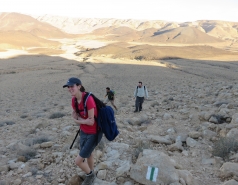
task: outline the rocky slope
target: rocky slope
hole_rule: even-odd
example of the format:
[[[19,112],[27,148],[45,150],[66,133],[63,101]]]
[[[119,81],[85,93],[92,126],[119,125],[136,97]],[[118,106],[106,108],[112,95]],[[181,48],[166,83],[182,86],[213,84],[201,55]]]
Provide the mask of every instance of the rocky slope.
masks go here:
[[[69,147],[76,133],[78,127],[72,123],[70,102],[71,98],[68,93],[62,86],[70,76],[80,77],[87,91],[91,91],[100,98],[104,97],[105,87],[109,86],[116,91],[116,104],[119,109],[116,113],[116,120],[121,134],[112,142],[103,139],[95,152],[95,170],[97,177],[94,185],[198,185],[226,185],[237,184],[238,171],[237,144],[238,124],[237,117],[238,103],[236,99],[238,95],[237,76],[237,65],[234,61],[225,63],[208,61],[174,60],[151,62],[140,62],[130,61],[126,64],[119,60],[107,59],[115,62],[104,64],[99,60],[95,63],[67,60],[59,57],[35,56],[23,56],[1,61],[0,75],[1,95],[5,98],[0,101],[1,110],[0,135],[0,173],[0,183],[5,185],[16,184],[28,185],[32,184],[59,185],[79,185],[85,175],[73,162],[79,151],[77,141],[71,151]],[[143,111],[139,113],[133,113],[134,107],[133,92],[139,79],[149,90],[149,99],[144,102]],[[155,167],[159,171],[155,182],[148,180],[146,176],[149,167]],[[232,147],[228,151],[227,146]]]

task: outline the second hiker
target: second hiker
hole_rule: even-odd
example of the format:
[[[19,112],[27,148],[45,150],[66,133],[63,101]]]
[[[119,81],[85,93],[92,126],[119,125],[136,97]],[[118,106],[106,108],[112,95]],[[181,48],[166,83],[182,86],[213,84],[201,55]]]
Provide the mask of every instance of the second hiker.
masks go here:
[[[106,90],[106,96],[105,94],[106,99],[104,100],[104,104],[107,104],[109,101],[111,103],[113,107],[117,110],[117,108],[114,103],[115,97],[115,93],[112,89],[111,91],[109,87],[107,87]]]
[[[142,105],[144,101],[144,97],[148,98],[148,92],[146,87],[144,86],[142,86],[142,82],[140,81],[134,92],[134,97],[136,98],[135,103],[135,111],[133,112],[137,112],[142,111]]]

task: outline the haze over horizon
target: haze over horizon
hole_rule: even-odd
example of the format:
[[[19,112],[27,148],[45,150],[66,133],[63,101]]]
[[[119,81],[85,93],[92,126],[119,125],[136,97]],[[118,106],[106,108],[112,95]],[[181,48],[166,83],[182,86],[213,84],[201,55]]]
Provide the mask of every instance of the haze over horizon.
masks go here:
[[[12,0],[1,2],[0,12],[15,12],[32,15],[42,15],[46,14],[79,18],[105,18],[128,19],[160,20],[181,22],[201,20],[217,20],[238,22],[238,15],[236,11],[238,7],[238,1],[234,0],[228,0],[225,2],[221,0],[203,0],[199,1],[193,0],[169,0],[165,1],[159,0],[142,0],[136,1],[117,0],[113,1],[108,0],[98,1],[93,0],[83,1],[70,0],[66,1],[62,0],[54,1],[40,0],[20,0],[16,1]]]

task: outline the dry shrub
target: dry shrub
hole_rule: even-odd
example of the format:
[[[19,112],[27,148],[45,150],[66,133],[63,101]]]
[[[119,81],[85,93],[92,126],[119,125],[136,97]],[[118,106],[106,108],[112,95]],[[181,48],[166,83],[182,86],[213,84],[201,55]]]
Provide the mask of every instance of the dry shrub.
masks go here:
[[[38,129],[44,128],[50,125],[50,123],[46,122],[42,122],[40,123],[37,125],[36,125],[35,129],[39,128]]]
[[[12,121],[3,121],[1,122],[0,123],[0,127],[4,126],[5,124],[8,125],[12,125],[16,123]]]
[[[28,117],[29,116],[24,114],[20,116],[20,118],[24,119]]]
[[[37,168],[33,167],[30,169],[30,172],[32,172],[32,175],[35,176],[37,174],[38,170]]]
[[[41,137],[27,139],[25,142],[25,145],[30,146],[37,144],[39,144],[50,141],[50,139],[46,136],[39,136]]]
[[[132,162],[135,163],[136,163],[136,161],[138,158],[140,153],[145,149],[150,149],[150,142],[148,141],[139,141],[139,144],[138,142],[137,147],[133,150],[132,155]]]
[[[224,137],[225,138],[220,138],[219,140],[214,143],[212,154],[215,156],[217,156],[223,158],[225,160],[229,158],[230,151],[231,152],[237,152],[238,150],[238,142],[236,138]]]
[[[34,158],[37,153],[36,150],[29,148],[25,148],[27,149],[22,150],[24,149],[18,151],[17,154],[20,156],[24,156],[27,161],[33,158]]]
[[[51,114],[49,118],[49,119],[53,119],[60,118],[65,116],[65,114],[60,112],[56,112],[56,113]]]

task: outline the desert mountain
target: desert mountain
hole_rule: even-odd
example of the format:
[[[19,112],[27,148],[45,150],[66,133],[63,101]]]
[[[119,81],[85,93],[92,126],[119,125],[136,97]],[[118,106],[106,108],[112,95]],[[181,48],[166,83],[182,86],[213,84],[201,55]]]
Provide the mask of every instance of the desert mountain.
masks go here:
[[[205,33],[194,27],[179,27],[177,28],[166,30],[156,32],[152,35],[151,36],[142,38],[141,41],[148,42],[165,42],[182,43],[186,44],[187,43],[191,44],[200,43],[210,43],[219,42],[223,41],[219,39],[206,34],[207,33]]]
[[[48,39],[53,39],[72,38],[72,35],[68,34],[53,26],[48,23],[41,22],[30,16],[17,13],[0,13],[0,49],[24,49],[39,48],[44,48],[57,49],[61,45],[59,42],[50,40]]]
[[[119,27],[123,26],[131,28],[137,30],[143,30],[149,28],[154,28],[159,29],[163,27],[168,23],[164,21],[148,21],[144,20],[124,19],[114,19],[88,18],[73,18],[57,16],[43,15],[45,16],[35,16],[36,19],[40,21],[50,23],[50,24],[63,30],[68,33],[78,34],[79,33],[89,33],[96,29],[104,27]]]
[[[199,47],[191,48],[186,46],[204,45],[216,47],[219,51],[205,47],[204,54],[211,52],[212,54],[221,53],[225,50],[233,51],[237,51],[238,37],[238,23],[219,21],[207,21],[203,20],[194,22],[185,22],[181,23],[161,21],[156,21],[125,19],[91,19],[69,18],[47,15],[34,18],[30,16],[17,13],[0,13],[0,40],[1,42],[0,49],[36,49],[36,50],[49,48],[55,50],[61,50],[61,44],[65,44],[62,40],[58,42],[51,39],[71,38],[74,43],[78,39],[99,40],[108,46],[94,50],[95,53],[91,53],[90,49],[82,55],[88,56],[93,55],[104,55],[122,58],[144,59],[148,60],[152,59],[167,58],[183,58],[186,52],[185,58],[192,57],[186,53],[190,53],[199,58]],[[170,49],[160,46],[179,46],[178,48],[172,47],[173,53]],[[82,33],[79,35],[73,35],[69,33]],[[132,46],[136,48],[136,52],[131,48]],[[109,41],[115,43],[107,45]],[[77,49],[82,47],[75,45]]]
[[[69,34],[67,34],[61,31],[60,29],[53,26],[47,23],[45,23],[41,22],[30,16],[22,14],[16,13],[1,13],[0,16],[0,31],[22,31],[27,32],[39,37],[48,38],[62,38],[69,37]]]
[[[197,29],[211,36],[225,40],[225,39],[236,40],[238,39],[238,22],[217,21],[205,20],[201,20],[193,22],[187,22],[181,23],[173,22],[169,22],[157,20],[144,20],[122,19],[114,19],[78,18],[71,18],[56,16],[45,15],[43,16],[34,17],[40,21],[49,23],[61,29],[68,33],[89,33],[97,29],[102,28],[106,28],[111,27],[115,28],[122,27],[127,27],[138,31],[142,31],[146,29],[153,28],[159,31],[172,30],[176,28],[186,27],[188,28],[192,28],[191,30]]]

